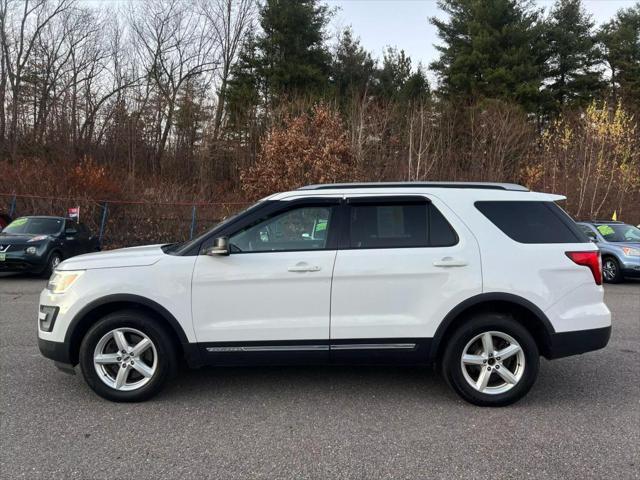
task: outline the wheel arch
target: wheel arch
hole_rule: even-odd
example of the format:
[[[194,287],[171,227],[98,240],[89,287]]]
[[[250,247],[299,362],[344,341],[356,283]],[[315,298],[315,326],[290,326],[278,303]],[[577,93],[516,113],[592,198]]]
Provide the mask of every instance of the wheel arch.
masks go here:
[[[114,294],[95,300],[84,307],[72,320],[65,336],[65,343],[69,351],[69,358],[72,365],[78,365],[80,345],[87,331],[101,318],[111,313],[122,310],[137,310],[145,312],[158,319],[170,334],[179,355],[184,357],[190,365],[199,365],[199,357],[198,350],[188,340],[183,328],[174,316],[165,308],[156,302],[145,297],[131,294]]]
[[[547,357],[551,354],[552,340],[555,330],[548,318],[540,308],[525,298],[512,294],[497,292],[478,294],[466,300],[455,307],[447,314],[435,333],[430,351],[431,362],[439,362],[445,349],[447,340],[455,330],[473,315],[479,313],[494,312],[512,314],[516,320],[531,333],[542,355]]]

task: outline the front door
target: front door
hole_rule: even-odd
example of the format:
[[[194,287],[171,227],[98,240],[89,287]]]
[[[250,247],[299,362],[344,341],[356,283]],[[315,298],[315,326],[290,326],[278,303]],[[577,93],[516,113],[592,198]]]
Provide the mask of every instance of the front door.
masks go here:
[[[212,363],[254,363],[263,358],[266,363],[286,363],[287,358],[297,362],[307,359],[325,361],[328,357],[331,281],[336,254],[335,223],[338,203],[310,199],[302,203],[282,202],[282,208],[260,220],[229,234],[230,256],[198,256],[194,270],[192,288],[192,309],[195,332],[203,351]]]

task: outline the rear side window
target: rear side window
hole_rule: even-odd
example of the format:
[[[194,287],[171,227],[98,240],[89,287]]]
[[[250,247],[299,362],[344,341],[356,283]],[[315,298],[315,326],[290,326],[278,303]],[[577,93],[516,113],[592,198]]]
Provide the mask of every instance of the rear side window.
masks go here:
[[[580,243],[585,243],[589,241],[573,221],[562,209],[552,202],[520,201],[480,201],[475,203],[476,207],[493,223],[508,236],[518,242],[528,244]]]
[[[350,216],[350,247],[362,249],[379,248],[412,248],[442,246],[449,246],[457,244],[457,236],[449,224],[438,210],[428,202],[388,203],[379,203],[356,204],[351,205]]]

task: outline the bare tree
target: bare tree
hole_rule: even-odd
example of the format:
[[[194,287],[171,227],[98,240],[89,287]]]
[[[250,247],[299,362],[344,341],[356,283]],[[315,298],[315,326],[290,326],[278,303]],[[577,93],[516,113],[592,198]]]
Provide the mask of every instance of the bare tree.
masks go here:
[[[213,139],[218,140],[223,116],[227,90],[231,68],[237,58],[238,51],[243,38],[248,29],[252,26],[256,9],[255,0],[199,0],[200,8],[207,22],[208,27],[212,29],[214,36],[214,40],[219,47],[220,64],[217,93],[217,102],[212,131]]]
[[[6,71],[11,91],[11,117],[9,133],[9,147],[12,160],[15,161],[16,153],[18,121],[20,98],[24,72],[43,30],[58,16],[69,9],[75,4],[75,0],[1,0],[3,14],[0,20],[0,41],[4,54]]]
[[[188,2],[177,0],[146,0],[132,4],[130,21],[137,53],[145,69],[145,73],[158,91],[159,99],[156,121],[158,135],[155,162],[160,169],[168,138],[173,125],[178,95],[184,85],[196,77],[213,72],[219,63],[215,55],[216,45],[210,32],[200,14],[195,11]]]

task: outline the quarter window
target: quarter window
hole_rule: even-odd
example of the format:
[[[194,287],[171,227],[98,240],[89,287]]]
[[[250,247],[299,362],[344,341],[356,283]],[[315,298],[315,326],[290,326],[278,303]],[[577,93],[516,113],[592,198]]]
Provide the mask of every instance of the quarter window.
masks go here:
[[[552,202],[530,201],[479,201],[474,204],[489,220],[508,236],[518,242],[528,244],[580,243],[585,243],[589,241],[571,218],[558,206]]]
[[[321,207],[302,207],[285,212],[248,227],[231,236],[229,241],[232,252],[238,253],[245,252],[256,252],[318,250],[325,249],[327,245],[328,236],[334,209],[333,207],[325,206]]]

